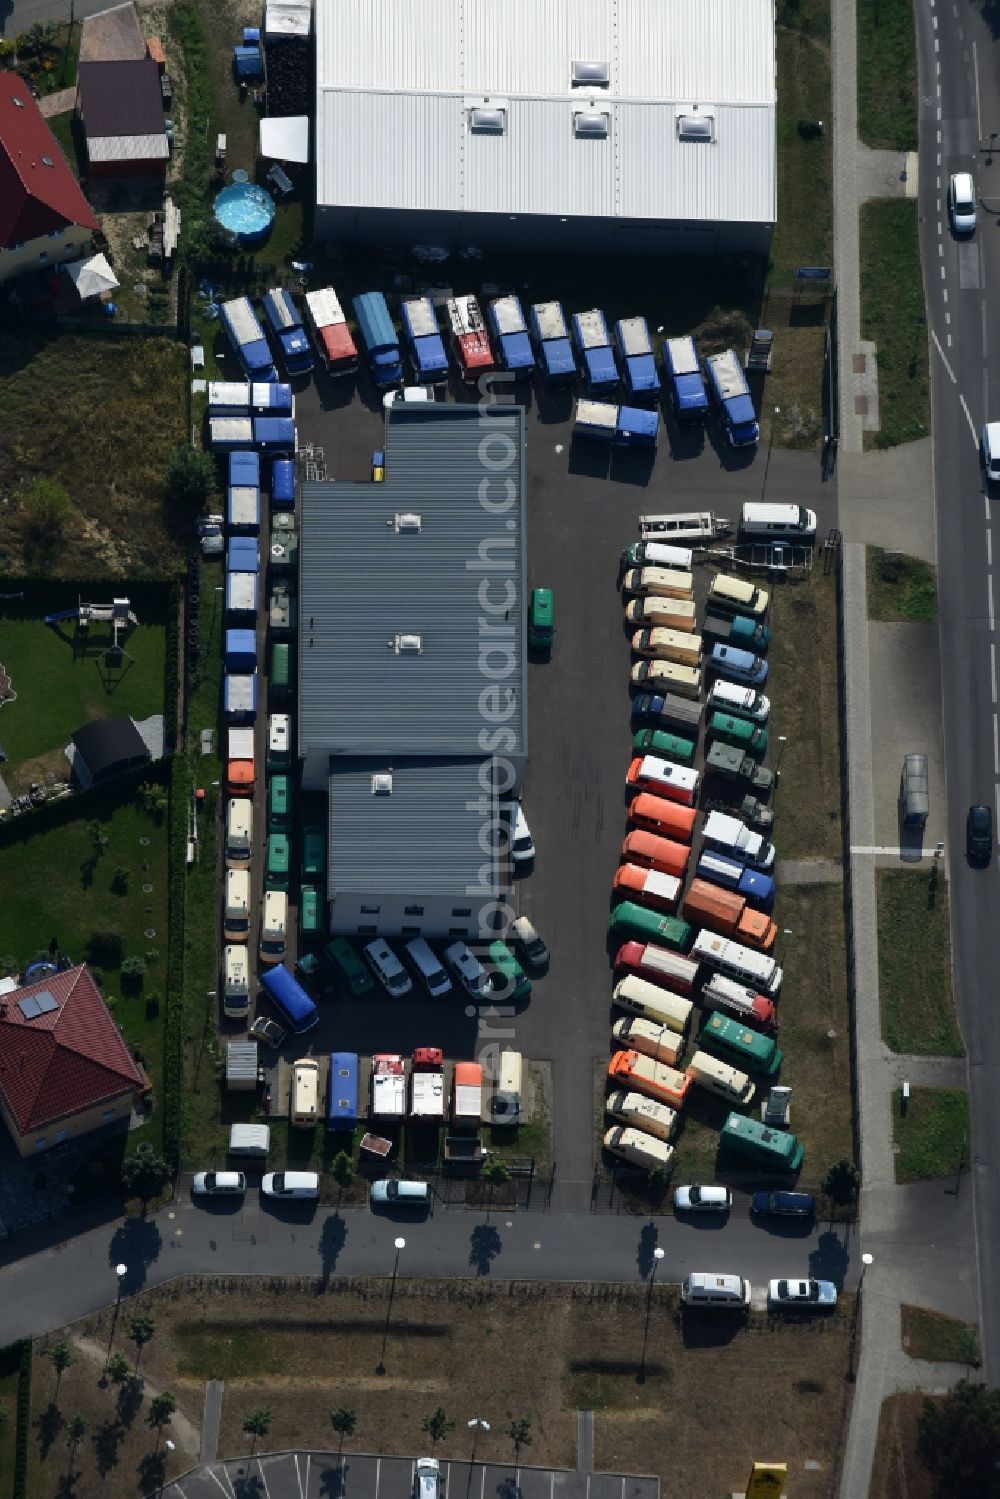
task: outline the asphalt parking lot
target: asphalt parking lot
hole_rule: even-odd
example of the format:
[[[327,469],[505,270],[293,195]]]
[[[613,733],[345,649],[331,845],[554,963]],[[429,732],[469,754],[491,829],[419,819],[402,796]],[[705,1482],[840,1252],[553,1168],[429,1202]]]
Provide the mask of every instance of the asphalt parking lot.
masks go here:
[[[414,1461],[410,1458],[346,1455],[341,1459],[334,1453],[290,1452],[262,1456],[251,1464],[246,1459],[204,1465],[161,1490],[165,1499],[219,1499],[220,1492],[232,1499],[339,1499],[409,1499],[413,1492]],[[659,1499],[659,1478],[627,1476],[449,1461],[441,1459],[442,1499]]]

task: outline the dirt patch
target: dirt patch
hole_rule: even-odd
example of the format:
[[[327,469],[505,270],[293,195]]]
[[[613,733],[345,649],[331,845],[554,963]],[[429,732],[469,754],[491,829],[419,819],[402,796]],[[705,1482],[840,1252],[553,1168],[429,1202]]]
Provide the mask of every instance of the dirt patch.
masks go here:
[[[934,1499],[937,1491],[933,1478],[920,1459],[918,1448],[918,1423],[925,1398],[919,1394],[899,1394],[884,1400],[881,1409],[872,1478],[869,1494],[871,1499]]]
[[[824,1499],[833,1491],[851,1393],[846,1376],[852,1306],[847,1298],[832,1319],[795,1322],[755,1314],[745,1323],[716,1318],[681,1323],[674,1288],[657,1288],[652,1300],[644,1355],[645,1287],[398,1281],[393,1299],[386,1280],[311,1282],[221,1277],[180,1282],[129,1301],[118,1336],[121,1343],[125,1321],[142,1311],[152,1317],[157,1331],[142,1353],[142,1372],[151,1385],[172,1391],[185,1415],[198,1421],[207,1378],[225,1380],[219,1456],[238,1456],[248,1450],[241,1424],[250,1410],[264,1404],[275,1416],[262,1450],[332,1443],[329,1412],[343,1403],[357,1410],[357,1431],[348,1447],[406,1454],[421,1450],[423,1418],[440,1404],[457,1426],[437,1448],[443,1459],[467,1456],[467,1411],[483,1410],[493,1428],[478,1440],[481,1459],[511,1461],[510,1421],[526,1416],[532,1423],[531,1463],[575,1466],[577,1409],[595,1410],[595,1461],[598,1468],[658,1474],[679,1494],[730,1492],[741,1487],[764,1432],[796,1475],[796,1499]],[[83,1320],[71,1332],[107,1347],[111,1312]],[[81,1461],[75,1499],[96,1499],[93,1463]],[[691,1415],[709,1410],[728,1440],[705,1443],[703,1423]],[[114,1477],[120,1496],[136,1492],[124,1467]],[[39,1400],[51,1393],[42,1379]]]

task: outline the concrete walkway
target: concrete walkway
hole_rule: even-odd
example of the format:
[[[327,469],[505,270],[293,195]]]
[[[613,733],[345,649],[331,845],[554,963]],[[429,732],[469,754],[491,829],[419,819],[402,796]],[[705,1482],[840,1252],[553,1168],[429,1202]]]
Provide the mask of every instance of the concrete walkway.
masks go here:
[[[41,97],[38,101],[39,111],[43,118],[51,118],[72,110],[75,106],[77,90],[75,86]]]
[[[200,1457],[201,1463],[213,1463],[217,1456],[224,1381],[217,1379],[211,1379],[206,1383],[203,1414]]]

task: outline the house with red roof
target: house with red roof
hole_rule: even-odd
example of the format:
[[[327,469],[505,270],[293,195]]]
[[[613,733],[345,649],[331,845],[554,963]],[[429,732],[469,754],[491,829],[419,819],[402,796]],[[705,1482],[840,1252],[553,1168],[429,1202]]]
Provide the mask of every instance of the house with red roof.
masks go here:
[[[42,269],[90,254],[93,234],[101,228],[26,84],[13,71],[0,73],[0,283],[29,271]]]
[[[81,965],[0,994],[0,1113],[22,1156],[31,1156],[119,1120],[127,1123],[136,1099],[148,1089],[149,1081],[142,1067],[134,1060],[87,966]]]

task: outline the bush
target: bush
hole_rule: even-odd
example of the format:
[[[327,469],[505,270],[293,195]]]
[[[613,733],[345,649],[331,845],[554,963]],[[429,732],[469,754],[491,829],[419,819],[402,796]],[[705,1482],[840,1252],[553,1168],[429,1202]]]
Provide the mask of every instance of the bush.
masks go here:
[[[125,895],[128,890],[130,871],[127,867],[120,866],[115,869],[112,880],[112,892],[118,895]]]
[[[147,966],[143,958],[136,956],[130,956],[121,963],[121,978],[123,987],[127,987],[135,991],[141,988],[147,970]]]
[[[173,450],[168,460],[165,478],[167,494],[170,504],[185,515],[196,515],[216,486],[216,473],[215,462],[211,454],[195,449],[188,443],[183,443]]]
[[[121,933],[112,927],[92,931],[87,943],[86,954],[88,963],[92,962],[104,967],[117,968],[122,963],[123,945]]]

